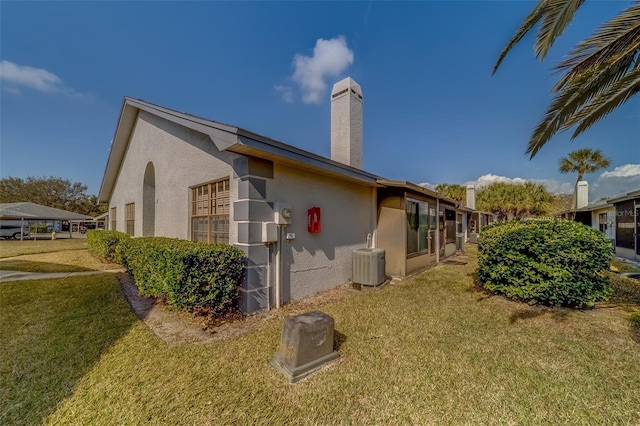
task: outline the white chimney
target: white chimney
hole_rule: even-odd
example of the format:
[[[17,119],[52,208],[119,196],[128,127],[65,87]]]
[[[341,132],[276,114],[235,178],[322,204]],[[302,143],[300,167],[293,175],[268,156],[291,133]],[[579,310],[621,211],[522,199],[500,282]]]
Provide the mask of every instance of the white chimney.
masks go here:
[[[474,185],[467,185],[466,190],[466,207],[468,207],[474,210],[475,210],[475,189]]]
[[[588,205],[588,181],[579,181],[576,186],[576,209],[579,209]]]
[[[349,76],[343,80],[334,84],[331,96],[331,159],[344,164],[361,169],[363,156],[362,152],[363,138],[363,99],[361,87],[353,80]]]

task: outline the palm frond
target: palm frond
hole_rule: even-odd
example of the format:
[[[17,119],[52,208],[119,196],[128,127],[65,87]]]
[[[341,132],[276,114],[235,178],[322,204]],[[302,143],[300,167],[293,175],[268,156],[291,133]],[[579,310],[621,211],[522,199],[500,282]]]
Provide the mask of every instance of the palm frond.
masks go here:
[[[543,61],[556,38],[562,34],[574,16],[579,7],[584,3],[584,0],[551,0],[547,2],[542,18],[541,26],[536,40],[535,49],[536,57]]]
[[[640,50],[640,0],[604,24],[590,37],[581,42],[569,53],[568,58],[560,62],[555,68],[562,70],[569,70],[556,87],[561,87],[569,81],[586,72],[591,72],[595,69],[606,67],[617,67],[624,68],[621,64],[626,63],[629,56],[636,56]]]
[[[606,90],[599,93],[586,105],[577,113],[570,118],[561,129],[565,129],[577,124],[578,125],[572,136],[572,140],[588,129],[605,116],[628,100],[640,91],[640,68],[636,68],[621,79],[612,85]]]
[[[492,75],[494,75],[508,53],[540,20],[544,15],[549,0],[541,0],[531,13],[527,17],[516,33],[502,51],[493,68]]]
[[[560,159],[559,171],[562,173],[570,173],[575,171],[575,165],[570,160],[565,157],[564,157]]]
[[[595,97],[606,91],[626,73],[627,69],[604,68],[599,73],[585,74],[575,79],[556,94],[542,119],[535,128],[529,141],[526,153],[530,154],[530,158],[534,157],[539,150],[559,131],[567,129],[572,126],[567,124],[573,117],[577,113]],[[633,64],[634,58],[629,56],[626,60],[629,65]]]
[[[590,72],[572,73],[569,71],[560,79],[552,89],[552,93],[565,89],[570,84],[576,87],[588,85],[587,81],[598,82],[594,87],[600,91],[604,91],[611,85],[626,75],[634,66],[634,62],[637,62],[638,58],[637,53],[633,52],[620,59],[615,66],[608,66],[603,64],[598,68],[593,67]],[[593,95],[598,94],[595,91]]]
[[[545,114],[534,130],[530,138],[527,148],[526,153],[529,154],[532,159],[537,153],[562,127],[570,117],[578,111],[580,107],[590,100],[593,94],[588,92],[575,89],[573,90],[565,90],[557,94],[548,108]]]

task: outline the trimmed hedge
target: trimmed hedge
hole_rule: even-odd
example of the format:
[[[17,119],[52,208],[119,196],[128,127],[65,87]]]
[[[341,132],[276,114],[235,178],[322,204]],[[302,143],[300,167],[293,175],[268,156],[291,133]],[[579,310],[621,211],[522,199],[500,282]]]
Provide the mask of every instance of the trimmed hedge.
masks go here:
[[[478,274],[479,285],[489,292],[500,294],[532,304],[541,304],[550,306],[583,307],[593,306],[595,302],[605,299],[612,292],[608,278],[604,272],[608,269],[611,256],[611,242],[600,232],[576,222],[564,220],[528,220],[502,222],[483,229],[479,239],[478,252],[479,267]]]
[[[116,263],[123,264],[123,257],[122,248],[124,241],[131,239],[128,234],[111,230],[87,230],[87,242],[89,251],[107,261]]]
[[[133,276],[141,295],[163,298],[171,308],[190,310],[207,310],[214,314],[223,312],[236,304],[239,296],[237,287],[243,275],[244,253],[240,250],[229,245],[201,243],[168,238],[155,237],[151,238],[134,238],[126,240],[123,247],[125,266]]]

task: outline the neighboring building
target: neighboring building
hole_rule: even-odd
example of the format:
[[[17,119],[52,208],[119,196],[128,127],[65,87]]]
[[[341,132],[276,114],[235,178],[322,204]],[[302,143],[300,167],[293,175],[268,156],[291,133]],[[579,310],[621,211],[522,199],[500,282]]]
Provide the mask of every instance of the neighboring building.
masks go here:
[[[45,206],[29,202],[18,202],[14,203],[0,203],[0,226],[6,227],[2,224],[6,223],[7,227],[3,233],[3,237],[10,236],[6,234],[8,229],[14,229],[15,238],[21,239],[28,234],[27,229],[31,226],[39,225],[44,227],[49,232],[54,231],[59,232],[63,231],[68,231],[71,238],[72,224],[78,228],[80,224],[93,219],[92,217],[85,215]],[[16,226],[21,229],[15,230]]]
[[[607,201],[613,205],[615,209],[615,247],[616,255],[631,260],[640,261],[640,190],[636,190],[623,195],[610,198]]]
[[[378,205],[376,245],[386,250],[386,270],[388,275],[405,276],[430,266],[462,249],[466,211],[464,207],[459,206],[456,201],[442,197],[436,192],[408,182],[379,179],[378,183],[384,186],[377,190]]]
[[[351,78],[335,83],[332,92],[332,160],[241,129],[168,109],[139,100],[125,98],[99,194],[99,201],[109,205],[108,228],[138,236],[162,236],[198,241],[228,243],[245,251],[247,260],[245,276],[240,288],[242,312],[252,313],[346,283],[352,277],[352,252],[358,248],[373,247],[386,249],[387,274],[403,275],[424,268],[456,251],[455,234],[463,232],[456,222],[466,210],[433,192],[412,184],[388,181],[362,170],[362,90]],[[392,201],[397,212],[389,220],[384,209]],[[413,216],[417,204],[418,214],[429,213],[427,218]]]
[[[478,237],[484,227],[491,225],[492,223],[496,221],[496,214],[489,212],[476,211],[476,193],[474,185],[467,185],[466,190],[466,209],[467,213],[466,220],[466,224],[464,233],[465,241],[476,244],[478,241]]]
[[[633,191],[626,194],[605,199],[589,204],[588,199],[588,184],[585,180],[577,183],[576,196],[578,208],[559,213],[557,217],[577,221],[605,233],[606,237],[612,242],[616,255],[632,260],[640,260],[640,190]]]
[[[576,206],[577,208],[562,212],[556,215],[556,217],[576,221],[600,231],[612,242],[612,247],[615,247],[615,208],[608,200],[604,199],[599,200],[593,203],[589,203],[588,194],[588,182],[584,181],[579,181],[576,186]]]

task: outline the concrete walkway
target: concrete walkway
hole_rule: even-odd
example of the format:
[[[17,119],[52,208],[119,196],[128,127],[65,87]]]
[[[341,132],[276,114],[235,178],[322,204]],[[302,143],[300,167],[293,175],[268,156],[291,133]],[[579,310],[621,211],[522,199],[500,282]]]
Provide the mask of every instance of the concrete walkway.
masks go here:
[[[88,271],[80,272],[70,272],[48,273],[41,273],[5,270],[0,270],[0,282],[5,282],[23,280],[52,279],[63,278],[74,276],[91,275],[107,273],[118,273],[124,271],[120,269],[116,269],[114,270]]]

